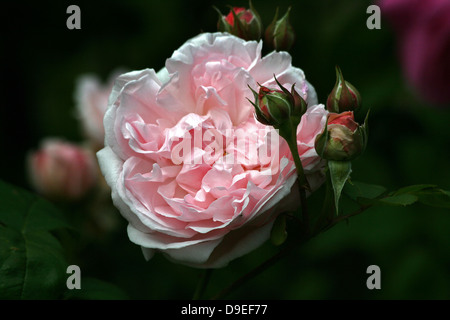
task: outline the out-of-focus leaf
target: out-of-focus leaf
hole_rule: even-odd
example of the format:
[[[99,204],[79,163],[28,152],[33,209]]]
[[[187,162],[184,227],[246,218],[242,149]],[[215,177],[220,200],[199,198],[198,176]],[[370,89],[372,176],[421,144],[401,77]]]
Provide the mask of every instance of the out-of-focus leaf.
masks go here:
[[[426,184],[422,184],[420,185],[413,185],[401,188],[393,193],[395,195],[410,193],[414,193],[420,191],[422,191],[428,189],[433,189],[437,187],[434,185]]]
[[[435,207],[448,208],[450,209],[450,192],[439,188],[437,186],[428,184],[424,184],[420,185],[414,185],[401,188],[398,190],[390,193],[387,196],[379,198],[374,191],[374,198],[365,197],[359,197],[358,190],[355,186],[346,186],[345,193],[351,198],[358,201],[361,205],[383,205],[406,206],[419,202],[426,205]]]
[[[359,198],[374,199],[386,192],[386,188],[382,186],[370,184],[354,181],[350,181],[344,186],[343,192],[353,200],[357,200]]]
[[[435,207],[439,207],[446,208],[450,209],[450,192],[448,191],[437,188],[433,188],[435,189],[427,189],[417,192],[416,194],[419,198],[419,202],[423,203],[423,204]]]
[[[418,197],[412,194],[399,194],[401,195],[396,195],[389,197],[384,198],[380,200],[379,201],[380,204],[397,205],[404,206],[410,205],[414,203],[418,200]]]
[[[50,231],[61,228],[69,227],[63,215],[50,203],[27,191],[0,181],[0,299],[51,299],[58,298],[63,291],[65,285],[67,264],[64,257],[62,248],[58,240],[52,235]]]
[[[408,196],[412,203],[416,201],[412,201],[413,197],[415,197],[417,201],[421,203],[429,206],[446,208],[450,208],[450,192],[439,188],[434,185],[425,184],[421,185],[414,185],[402,188],[392,193],[392,198],[402,197],[406,199]]]
[[[77,289],[67,290],[64,296],[65,299],[76,300],[125,300],[129,299],[128,295],[125,292],[115,285],[98,279],[92,278],[85,278],[81,277],[81,288]]]

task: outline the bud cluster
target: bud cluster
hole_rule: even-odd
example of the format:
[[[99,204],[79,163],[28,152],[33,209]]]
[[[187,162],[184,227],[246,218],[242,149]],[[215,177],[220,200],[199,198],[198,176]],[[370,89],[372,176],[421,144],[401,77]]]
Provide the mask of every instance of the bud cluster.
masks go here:
[[[219,15],[218,30],[222,32],[227,32],[243,39],[248,40],[259,40],[261,37],[263,29],[261,18],[250,2],[250,10],[242,7],[232,7],[228,15],[224,17],[219,10],[215,8]]]
[[[336,82],[334,88],[328,97],[326,107],[330,111],[325,129],[321,134],[316,137],[315,148],[318,154],[323,158],[327,160],[338,161],[351,161],[360,155],[364,150],[367,143],[367,116],[363,125],[360,125],[355,121],[354,114],[361,106],[361,98],[359,93],[355,87],[345,80],[339,67],[336,67]]]
[[[264,31],[262,21],[258,13],[250,0],[248,9],[241,7],[231,7],[227,16],[223,15],[216,7],[215,9],[219,15],[219,19],[217,25],[218,30],[222,32],[227,32],[248,41],[249,40],[260,40],[264,36],[265,43],[271,48],[278,51],[289,50],[295,42],[295,33],[289,19],[290,11],[290,7],[282,18],[278,19],[278,7],[272,23]]]

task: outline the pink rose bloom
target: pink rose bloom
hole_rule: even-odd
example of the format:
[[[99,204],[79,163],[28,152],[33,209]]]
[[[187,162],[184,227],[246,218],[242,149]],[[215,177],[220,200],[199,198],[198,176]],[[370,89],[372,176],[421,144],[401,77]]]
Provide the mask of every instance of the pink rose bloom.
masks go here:
[[[303,71],[292,66],[290,54],[283,52],[273,52],[262,59],[261,54],[262,44],[254,41],[248,42],[225,33],[204,33],[186,42],[166,62],[166,67],[157,73],[152,69],[130,72],[118,77],[112,91],[104,121],[106,135],[104,148],[97,153],[101,168],[111,189],[114,203],[129,222],[128,234],[131,241],[141,246],[145,257],[149,259],[155,250],[163,252],[170,258],[191,266],[214,268],[225,266],[229,261],[255,249],[268,239],[275,217],[289,201],[280,201],[289,195],[296,178],[295,168],[288,146],[271,127],[264,126],[255,120],[253,107],[247,99],[253,97],[248,85],[257,89],[257,83],[269,87],[277,87],[273,74],[284,85],[290,88],[292,84],[310,105],[298,129],[298,145],[300,154],[311,185],[317,188],[322,182],[321,161],[314,149],[314,139],[324,128],[328,112],[318,104],[315,92],[305,79]]]
[[[399,42],[399,52],[404,71],[409,81],[419,92],[425,98],[437,104],[445,104],[450,102],[450,1],[446,0],[380,0],[379,4],[382,11],[382,15],[388,18],[397,34]]]
[[[28,159],[28,168],[32,184],[39,193],[51,199],[58,200],[79,200],[89,192],[96,183],[99,176],[97,162],[93,153],[88,150],[67,142],[55,139],[45,139],[38,151],[31,153]]]
[[[108,106],[108,99],[114,83],[115,78],[124,72],[115,71],[110,77],[106,84],[102,84],[99,78],[94,75],[83,75],[77,79],[75,94],[76,108],[77,115],[81,123],[84,134],[89,141],[93,144],[95,149],[98,150],[104,146],[104,134],[103,118]]]

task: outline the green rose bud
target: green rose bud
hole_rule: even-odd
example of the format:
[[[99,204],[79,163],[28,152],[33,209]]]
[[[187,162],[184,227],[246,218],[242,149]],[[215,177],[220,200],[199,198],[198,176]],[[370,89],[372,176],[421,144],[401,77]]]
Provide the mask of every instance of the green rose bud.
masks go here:
[[[258,93],[250,87],[255,99],[255,103],[250,101],[255,108],[255,115],[257,120],[262,123],[268,125],[272,125],[276,128],[280,128],[284,124],[291,123],[296,127],[300,122],[301,118],[306,111],[307,105],[305,101],[295,90],[295,83],[289,92],[285,87],[283,87],[275,77],[275,80],[281,90],[276,89],[272,89],[262,86],[261,85]]]
[[[360,108],[361,104],[361,97],[357,89],[353,85],[348,82],[344,80],[340,67],[336,66],[336,82],[334,87],[331,93],[329,94],[326,105],[327,109],[331,112],[339,113],[347,111],[356,111]]]
[[[278,20],[278,7],[273,20],[271,24],[267,28],[265,32],[265,41],[267,45],[273,48],[278,51],[287,51],[291,48],[295,41],[295,33],[293,28],[289,20],[290,10],[290,6],[286,13],[282,18]]]
[[[267,123],[276,127],[289,120],[290,112],[293,104],[292,97],[287,95],[281,90],[275,90],[267,88],[268,87],[261,86],[258,94],[257,95],[256,103],[254,104],[257,116],[259,112]]]

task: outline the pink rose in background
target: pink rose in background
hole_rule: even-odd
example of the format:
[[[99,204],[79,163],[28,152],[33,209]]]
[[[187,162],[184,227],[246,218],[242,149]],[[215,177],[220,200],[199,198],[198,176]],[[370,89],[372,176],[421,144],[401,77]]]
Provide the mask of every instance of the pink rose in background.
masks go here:
[[[118,77],[113,88],[104,120],[105,130],[105,148],[97,153],[101,169],[111,189],[114,203],[129,222],[128,234],[131,241],[141,246],[148,260],[156,250],[165,253],[169,258],[192,266],[213,268],[225,266],[229,261],[252,251],[268,239],[276,215],[292,202],[299,202],[294,198],[287,198],[296,179],[295,168],[287,143],[275,133],[255,120],[253,107],[247,99],[254,97],[248,86],[256,88],[258,83],[267,87],[277,87],[274,76],[289,89],[294,83],[297,91],[308,103],[309,107],[298,129],[298,148],[310,185],[317,188],[323,182],[322,163],[314,148],[315,137],[323,130],[327,117],[327,112],[322,105],[316,105],[317,99],[314,89],[305,79],[303,71],[292,66],[290,54],[283,52],[273,52],[265,57],[261,57],[262,42],[246,41],[225,33],[205,33],[187,41],[166,62],[166,67],[157,73],[152,69],[130,72]],[[259,151],[271,147],[268,157],[261,157]],[[180,146],[187,141],[191,148],[182,152]],[[214,153],[209,151],[212,141],[217,142]]]
[[[89,192],[95,185],[99,176],[98,167],[94,154],[89,150],[67,142],[55,139],[45,139],[39,150],[30,154],[28,160],[29,172],[32,184],[38,192],[47,197],[54,200],[79,200]]]
[[[77,80],[75,94],[76,112],[82,126],[84,134],[89,141],[93,144],[94,149],[98,150],[102,148],[104,144],[104,133],[103,118],[108,105],[108,99],[112,89],[115,78],[124,72],[115,71],[111,75],[106,84],[102,84],[99,78],[95,75],[86,75],[80,76]]]
[[[383,16],[387,17],[396,32],[398,38],[400,58],[407,78],[423,97],[434,103],[441,104],[450,103],[450,1],[446,0],[382,0],[378,2]]]

